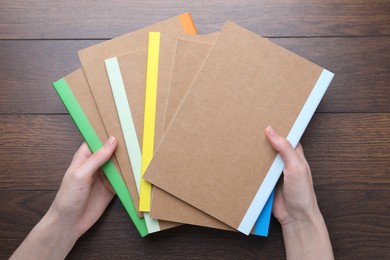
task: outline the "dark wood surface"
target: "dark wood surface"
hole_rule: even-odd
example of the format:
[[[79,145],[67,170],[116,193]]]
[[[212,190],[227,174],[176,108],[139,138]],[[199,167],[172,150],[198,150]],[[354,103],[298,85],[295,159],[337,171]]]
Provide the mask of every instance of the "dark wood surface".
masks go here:
[[[8,258],[49,207],[73,154],[81,143],[82,138],[51,86],[52,82],[79,67],[77,50],[189,10],[201,34],[218,30],[225,20],[231,20],[335,72],[336,76],[305,133],[302,141],[308,161],[312,168],[314,183],[320,207],[327,223],[336,259],[390,259],[390,37],[390,2],[386,0],[300,0],[284,1],[280,0],[172,1],[48,1],[26,1],[4,0],[0,4],[0,232],[0,259]],[[114,259],[118,258],[151,259],[157,258],[168,259],[196,258],[203,259],[285,259],[282,236],[279,224],[272,219],[269,238],[249,237],[236,233],[189,226],[180,227],[141,239],[118,200],[114,199],[99,222],[78,241],[68,259]]]

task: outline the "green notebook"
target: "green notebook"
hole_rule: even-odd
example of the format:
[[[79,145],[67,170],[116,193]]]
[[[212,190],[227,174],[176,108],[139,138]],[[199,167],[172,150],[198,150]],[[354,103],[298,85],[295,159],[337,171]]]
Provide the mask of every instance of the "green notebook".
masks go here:
[[[95,152],[102,147],[102,143],[93,128],[81,107],[72,92],[64,78],[62,78],[52,84],[78,128],[92,152]],[[146,236],[148,233],[144,218],[140,218],[137,214],[135,207],[125,184],[123,180],[112,161],[110,159],[101,167],[126,210],[142,237]]]

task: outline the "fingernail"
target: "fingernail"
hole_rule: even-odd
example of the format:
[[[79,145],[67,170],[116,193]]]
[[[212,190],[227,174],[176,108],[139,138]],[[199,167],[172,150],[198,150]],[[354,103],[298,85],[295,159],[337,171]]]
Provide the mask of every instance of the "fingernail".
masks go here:
[[[267,129],[267,131],[271,137],[275,137],[276,136],[276,132],[274,130],[271,126],[268,126]]]
[[[115,138],[112,136],[111,135],[107,142],[108,145],[110,146],[114,145],[115,141]]]

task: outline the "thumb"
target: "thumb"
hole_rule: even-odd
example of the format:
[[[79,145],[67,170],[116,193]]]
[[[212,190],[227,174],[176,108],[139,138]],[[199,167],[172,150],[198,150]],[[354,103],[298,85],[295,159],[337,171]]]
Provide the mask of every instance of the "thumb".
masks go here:
[[[82,172],[91,176],[108,160],[110,159],[117,145],[116,139],[115,138],[111,136],[103,146],[102,148],[101,148],[89,157],[87,161],[80,166],[79,170]]]
[[[265,129],[265,133],[268,140],[272,147],[279,153],[283,160],[286,165],[289,165],[298,161],[299,161],[299,158],[296,152],[291,145],[288,140],[278,135],[275,131],[271,126],[269,126]]]

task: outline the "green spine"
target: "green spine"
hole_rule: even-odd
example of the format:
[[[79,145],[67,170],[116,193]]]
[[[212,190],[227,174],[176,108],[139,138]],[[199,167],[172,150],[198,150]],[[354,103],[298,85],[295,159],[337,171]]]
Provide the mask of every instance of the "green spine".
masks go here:
[[[93,128],[81,107],[72,92],[64,78],[62,78],[52,84],[72,118],[92,152],[95,152],[102,147],[102,143]],[[123,180],[112,161],[110,159],[101,167],[118,196],[137,229],[142,237],[146,236],[148,233],[144,218],[139,218],[136,209],[125,184]]]

